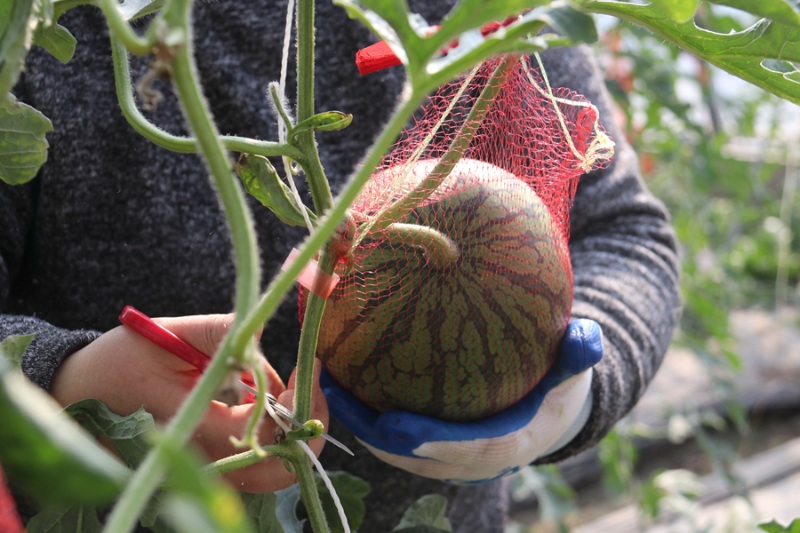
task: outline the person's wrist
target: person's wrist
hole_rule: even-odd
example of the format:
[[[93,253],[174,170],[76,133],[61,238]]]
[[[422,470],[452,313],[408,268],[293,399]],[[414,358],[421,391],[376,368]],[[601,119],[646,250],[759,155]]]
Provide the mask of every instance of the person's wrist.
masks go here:
[[[52,397],[64,407],[79,400],[90,396],[87,391],[83,392],[82,388],[92,381],[90,376],[87,375],[86,361],[87,357],[85,351],[87,347],[83,347],[68,355],[62,360],[51,381],[51,386],[49,392]]]

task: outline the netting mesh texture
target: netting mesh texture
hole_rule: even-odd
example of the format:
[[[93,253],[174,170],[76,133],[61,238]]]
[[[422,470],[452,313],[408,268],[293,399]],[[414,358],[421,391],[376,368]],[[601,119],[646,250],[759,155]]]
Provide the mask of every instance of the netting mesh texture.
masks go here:
[[[341,278],[328,300],[316,351],[333,378],[367,404],[379,410],[403,409],[452,420],[476,420],[509,407],[530,391],[549,369],[569,320],[572,298],[572,275],[568,250],[569,210],[580,175],[610,162],[613,144],[599,125],[596,109],[581,96],[564,89],[551,90],[541,71],[531,65],[531,58],[505,57],[488,61],[464,77],[446,85],[432,95],[386,157],[352,207],[351,216],[331,248],[338,256],[337,272]],[[301,291],[301,314],[305,294]]]

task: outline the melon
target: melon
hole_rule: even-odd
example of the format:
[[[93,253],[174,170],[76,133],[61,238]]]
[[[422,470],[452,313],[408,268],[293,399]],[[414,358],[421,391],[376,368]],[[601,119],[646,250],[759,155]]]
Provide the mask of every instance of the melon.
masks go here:
[[[434,260],[433,251],[411,237],[404,241],[379,230],[358,241],[349,261],[341,261],[337,271],[342,278],[328,300],[321,324],[317,353],[334,379],[366,404],[379,411],[399,409],[450,420],[463,421],[481,419],[515,404],[540,381],[552,364],[569,320],[572,298],[572,275],[565,236],[538,195],[523,181],[496,166],[463,158],[433,194],[397,223],[441,236],[454,246],[455,253],[450,260]],[[378,173],[352,209],[374,209],[374,199],[392,183],[394,198],[415,187],[429,174],[437,162],[426,160]],[[366,220],[375,213],[363,212],[359,217]]]

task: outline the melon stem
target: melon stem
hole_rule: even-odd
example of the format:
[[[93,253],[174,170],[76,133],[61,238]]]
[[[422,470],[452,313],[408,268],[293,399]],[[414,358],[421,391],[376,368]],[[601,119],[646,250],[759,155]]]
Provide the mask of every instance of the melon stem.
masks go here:
[[[435,229],[420,225],[394,222],[379,232],[381,239],[389,244],[421,248],[434,268],[444,269],[453,266],[458,259],[460,254],[458,245],[446,235]]]

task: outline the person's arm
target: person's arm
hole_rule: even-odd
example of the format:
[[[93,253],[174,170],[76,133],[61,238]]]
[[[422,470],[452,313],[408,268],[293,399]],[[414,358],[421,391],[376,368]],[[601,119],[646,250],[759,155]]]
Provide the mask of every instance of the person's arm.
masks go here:
[[[92,398],[101,400],[118,414],[127,415],[144,406],[160,424],[168,421],[176,412],[198,377],[195,369],[121,326],[104,333],[60,328],[40,318],[9,313],[14,277],[23,267],[33,213],[35,183],[22,186],[0,185],[0,331],[0,340],[16,335],[34,334],[32,343],[24,354],[21,367],[26,376],[49,393],[64,406],[83,399]],[[230,436],[242,437],[255,404],[247,404],[230,407],[213,401],[194,434],[194,441],[211,460],[241,452],[231,443]],[[205,353],[212,354],[227,331],[229,322],[224,315],[199,316],[161,319],[163,324]],[[295,483],[295,476],[287,471],[279,459],[272,459],[225,475],[240,490],[251,492],[271,492]],[[271,392],[285,405],[291,406],[293,395],[293,380],[286,387],[271,367],[267,366]],[[316,389],[311,416],[328,424],[327,406],[321,390]],[[260,441],[268,445],[274,441],[276,425],[267,417],[260,428]],[[321,451],[324,441],[317,438],[309,444],[317,454]],[[12,297],[25,298],[24,293]]]
[[[63,358],[95,339],[100,333],[89,331],[68,331],[57,327],[39,318],[9,314],[11,298],[20,296],[12,294],[13,279],[24,266],[26,245],[34,215],[36,183],[13,186],[0,182],[0,340],[15,335],[36,334],[22,361],[22,369],[31,380],[44,389],[48,391],[53,376]]]
[[[562,460],[594,445],[634,406],[655,374],[669,345],[679,314],[679,266],[675,238],[666,209],[647,189],[641,178],[636,155],[615,123],[610,98],[591,52],[585,46],[550,51],[542,56],[552,86],[565,86],[583,95],[599,109],[601,122],[617,144],[614,159],[608,168],[582,176],[571,212],[570,250],[575,282],[572,318],[588,318],[600,323],[604,337],[604,358],[595,366],[592,388],[592,411],[585,426],[569,444],[539,462],[550,462]]]

